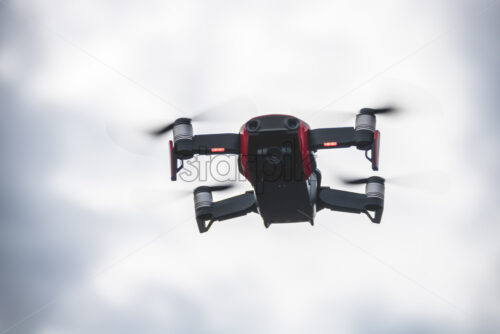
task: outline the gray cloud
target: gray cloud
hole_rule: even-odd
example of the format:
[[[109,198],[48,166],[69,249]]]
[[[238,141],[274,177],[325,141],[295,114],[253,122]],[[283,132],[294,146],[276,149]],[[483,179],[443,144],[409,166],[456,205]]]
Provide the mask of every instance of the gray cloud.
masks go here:
[[[0,153],[0,333],[34,311],[53,301],[47,308],[13,329],[10,333],[40,333],[47,331],[78,333],[100,332],[107,333],[217,333],[252,332],[279,328],[279,315],[289,314],[291,323],[301,323],[288,308],[297,303],[305,322],[317,320],[318,332],[339,329],[329,310],[345,306],[335,298],[360,282],[339,283],[339,291],[323,293],[336,302],[313,304],[316,286],[329,287],[322,279],[339,276],[344,272],[365,265],[356,258],[344,260],[350,265],[341,268],[342,260],[328,258],[322,248],[314,249],[288,267],[280,261],[291,261],[279,251],[298,248],[310,238],[319,238],[307,246],[315,246],[322,241],[318,235],[296,236],[291,232],[282,232],[293,241],[278,238],[271,230],[265,237],[253,233],[254,243],[269,253],[244,256],[249,252],[242,237],[236,245],[227,240],[235,235],[214,234],[209,238],[179,234],[175,240],[165,242],[172,257],[174,271],[182,271],[186,280],[201,273],[208,275],[189,282],[150,283],[140,284],[126,303],[113,303],[96,292],[90,280],[97,264],[122,237],[138,234],[156,224],[177,222],[180,217],[168,210],[160,220],[153,212],[132,214],[123,207],[123,213],[89,206],[80,184],[70,184],[74,192],[65,194],[54,190],[53,178],[68,170],[72,181],[102,180],[115,173],[121,175],[124,183],[137,174],[147,177],[164,169],[164,160],[135,160],[116,152],[87,101],[74,101],[72,113],[62,109],[63,103],[55,105],[26,90],[38,72],[46,67],[48,42],[43,32],[30,17],[39,15],[34,11],[17,12],[10,4],[8,8],[0,7],[0,51],[12,61],[10,77],[0,77]],[[345,320],[357,333],[464,333],[468,331],[491,333],[499,331],[498,285],[498,214],[490,213],[497,200],[496,194],[488,189],[481,189],[481,199],[471,199],[475,210],[460,223],[460,228],[481,227],[472,232],[460,230],[458,241],[466,249],[478,249],[495,274],[492,278],[484,277],[468,290],[472,304],[471,327],[464,327],[458,316],[444,319],[417,314],[398,314],[397,295],[379,301],[354,295]],[[497,132],[500,78],[499,10],[497,5],[480,17],[470,18],[464,1],[463,12],[450,10],[450,15],[462,15],[461,32],[452,35],[464,52],[457,56],[474,75],[470,79],[475,87],[470,98],[478,102],[470,126],[471,135],[461,136],[455,154],[465,154],[462,161],[479,174],[487,174],[497,185],[500,160],[496,156]],[[147,55],[147,45],[139,54],[150,77],[161,77],[158,82],[167,84],[169,77],[165,72],[183,78],[182,88],[174,94],[184,101],[192,98],[190,87],[202,92],[212,76],[220,74],[231,78],[231,70],[224,71],[224,60],[239,59],[238,54],[219,56],[206,41],[202,49],[213,52],[219,67],[209,68],[211,62],[198,53],[190,62],[183,59],[182,47],[192,51],[183,36],[196,46],[196,31],[178,32],[186,22],[179,21],[174,30],[176,51],[174,60],[186,62],[177,67],[175,62],[164,65],[153,55]],[[259,12],[258,6],[244,16],[234,7],[221,18],[238,25],[239,31],[255,45],[266,48],[269,58],[290,49],[297,53],[290,66],[300,79],[300,67],[316,58],[315,51],[328,49],[328,56],[335,53],[327,44],[317,48],[315,41],[307,41],[308,51],[300,57],[300,43],[291,43],[282,51],[278,44],[260,45],[244,24],[255,26]],[[193,14],[193,20],[200,19],[207,35],[218,13],[200,13],[187,5],[176,10]],[[222,325],[210,317],[213,308],[220,307],[219,301],[227,304],[225,310],[236,310]],[[336,44],[350,48],[342,56],[349,59],[357,50],[349,35],[345,41],[336,40]],[[291,80],[284,68],[261,78],[270,79],[275,73],[280,84]],[[166,41],[160,52],[166,64],[174,52]],[[352,71],[356,66],[341,58],[330,72],[340,71],[344,61]],[[323,271],[308,267],[315,257],[321,257]],[[264,67],[287,62],[279,57],[271,62],[265,57]],[[231,248],[240,263],[220,249],[221,245]],[[200,290],[220,297],[207,303],[207,295],[199,296]],[[295,275],[283,280],[279,269],[288,270]],[[223,46],[226,40],[214,34],[214,44]],[[280,41],[296,37],[283,30]],[[314,67],[314,80],[322,78],[323,72]],[[301,290],[304,300],[284,297],[296,295]],[[305,28],[290,22],[286,23],[297,31]],[[264,19],[272,28],[275,21],[266,15]],[[87,164],[96,166],[88,171],[78,166]],[[210,261],[202,252],[222,259]],[[328,86],[333,78],[326,78],[320,86]],[[272,301],[274,292],[285,302]],[[401,235],[386,234],[388,242]],[[261,305],[252,299],[270,298]],[[415,270],[427,267],[428,263],[418,263]],[[369,286],[375,290],[382,284],[377,281]],[[157,65],[165,71],[151,74]],[[322,274],[309,278],[309,270]],[[321,314],[315,317],[308,314],[311,309]],[[472,261],[468,259],[463,270],[467,271]],[[230,266],[224,266],[223,260],[234,261]],[[127,93],[118,99],[133,99]],[[298,87],[279,93],[284,96]],[[203,266],[215,265],[212,272]],[[307,68],[304,77],[309,85]],[[426,248],[433,244],[425,239]],[[226,267],[228,273],[217,272]],[[445,267],[442,275],[450,275]],[[226,7],[218,4],[218,11]],[[190,251],[198,254],[185,255]]]

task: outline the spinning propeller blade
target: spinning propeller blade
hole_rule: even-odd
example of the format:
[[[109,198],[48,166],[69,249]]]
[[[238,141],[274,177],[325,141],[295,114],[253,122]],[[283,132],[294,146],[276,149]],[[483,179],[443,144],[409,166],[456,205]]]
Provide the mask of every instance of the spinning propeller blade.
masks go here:
[[[342,182],[346,184],[365,184],[369,182],[369,181],[374,182],[381,183],[385,183],[386,180],[383,178],[376,176],[371,176],[373,177],[365,178],[360,178],[356,179],[348,178],[341,178]]]
[[[131,200],[138,208],[142,209],[158,207],[165,204],[163,203],[171,202],[190,197],[193,195],[193,189],[135,189],[131,194]],[[231,183],[227,184],[212,186],[205,186],[207,190],[214,192],[217,191],[223,191],[231,189],[236,187],[236,184]]]
[[[377,115],[381,114],[386,115],[399,113],[400,110],[394,106],[386,106],[379,108],[363,108],[357,113],[352,111],[338,110],[332,110],[324,109],[313,111],[315,110],[309,110],[307,114],[312,120],[317,119],[322,122],[326,122],[330,123],[335,121],[344,123],[355,118],[357,114],[366,114]],[[301,112],[301,110],[299,109],[296,111]]]
[[[227,121],[244,119],[245,115],[255,113],[257,107],[248,99],[242,98],[238,98],[226,102],[218,106],[201,111],[187,118],[193,122],[221,121],[225,122]],[[175,123],[172,122],[162,127],[148,132],[155,137],[159,137],[172,131]]]
[[[167,133],[172,130],[174,126],[174,122],[171,123],[163,127],[156,130],[151,131],[150,134],[153,136],[157,137]]]
[[[235,185],[233,184],[227,184],[225,185],[213,186],[209,187],[211,191],[222,191],[230,189],[235,187]]]
[[[105,128],[108,136],[113,143],[125,150],[135,154],[148,155],[152,154],[160,149],[159,143],[156,139],[161,137],[173,130],[174,122],[167,121],[165,125],[156,127],[149,120],[147,124],[138,125],[134,123],[129,124],[113,122],[107,122]],[[192,115],[191,120],[198,122],[212,121],[221,122],[236,122],[240,123],[249,118],[257,113],[257,107],[250,99],[244,98],[235,98],[214,107],[208,108]],[[156,121],[161,125],[163,121]]]
[[[385,184],[387,184],[434,193],[443,192],[447,190],[449,186],[449,177],[444,172],[438,171],[426,171],[422,172],[416,172],[385,178]],[[339,177],[340,181],[347,185],[360,184],[365,184],[369,178],[355,178]]]
[[[367,183],[368,179],[367,178],[353,179],[349,179],[345,178],[347,179],[342,179],[342,182],[345,184],[363,184]]]
[[[378,114],[393,114],[399,111],[398,110],[398,109],[392,106],[386,106],[388,107],[380,108],[364,108],[360,110],[360,113],[368,113],[373,115]]]

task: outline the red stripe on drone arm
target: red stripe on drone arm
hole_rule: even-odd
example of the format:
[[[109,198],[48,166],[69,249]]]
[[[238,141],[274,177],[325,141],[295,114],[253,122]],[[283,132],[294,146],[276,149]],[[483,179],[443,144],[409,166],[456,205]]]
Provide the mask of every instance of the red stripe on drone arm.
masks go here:
[[[172,140],[169,141],[170,149],[171,168],[171,180],[174,181],[176,180],[176,172],[177,162],[175,158],[174,157],[174,145]]]
[[[304,122],[301,122],[300,126],[298,130],[299,141],[301,153],[303,164],[304,176],[305,174],[306,179],[310,177],[312,170],[309,154],[308,131],[309,130],[307,126]]]
[[[240,155],[242,171],[243,171],[245,177],[250,181],[250,177],[248,167],[248,133],[245,126],[243,126],[240,132]]]

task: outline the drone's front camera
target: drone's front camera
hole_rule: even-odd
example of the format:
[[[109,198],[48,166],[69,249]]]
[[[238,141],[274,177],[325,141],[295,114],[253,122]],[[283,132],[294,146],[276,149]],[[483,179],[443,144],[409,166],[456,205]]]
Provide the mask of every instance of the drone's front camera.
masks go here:
[[[291,130],[295,130],[299,128],[300,124],[300,122],[295,118],[288,118],[285,120],[285,124],[287,128]]]
[[[247,122],[246,127],[249,132],[254,132],[258,130],[260,126],[260,122],[258,120],[254,119]]]
[[[282,159],[282,153],[280,148],[276,147],[271,147],[268,151],[266,155],[266,160],[269,164],[273,165],[277,165],[281,163]]]

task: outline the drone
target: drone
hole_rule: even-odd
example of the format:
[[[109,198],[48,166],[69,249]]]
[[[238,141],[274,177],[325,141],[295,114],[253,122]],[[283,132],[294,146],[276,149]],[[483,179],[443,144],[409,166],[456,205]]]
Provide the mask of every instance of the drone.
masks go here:
[[[354,146],[359,150],[364,151],[373,171],[377,171],[379,167],[380,132],[376,128],[376,114],[393,112],[394,108],[362,108],[356,116],[354,127],[344,127],[311,129],[305,121],[290,115],[265,115],[252,118],[241,126],[239,133],[206,134],[194,135],[192,123],[194,118],[179,118],[166,126],[152,132],[157,137],[173,131],[173,140],[170,140],[171,180],[176,182],[178,173],[183,167],[184,161],[192,158],[196,155],[212,155],[229,154],[238,156],[238,171],[251,183],[253,190],[219,201],[213,201],[212,193],[229,188],[231,185],[201,186],[194,189],[194,206],[199,233],[207,232],[214,222],[226,220],[246,215],[253,212],[261,216],[266,228],[273,224],[307,222],[313,225],[316,213],[324,209],[350,213],[365,213],[373,223],[380,224],[384,207],[385,180],[377,176],[345,181],[350,184],[365,184],[365,194],[334,189],[321,185],[322,178],[315,159],[315,153],[320,150],[345,148]]]

